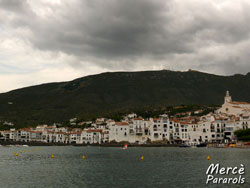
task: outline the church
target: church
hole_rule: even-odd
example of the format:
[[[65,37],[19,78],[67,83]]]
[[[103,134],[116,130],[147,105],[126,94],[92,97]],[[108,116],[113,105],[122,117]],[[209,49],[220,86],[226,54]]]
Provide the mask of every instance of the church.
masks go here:
[[[232,97],[230,95],[228,90],[224,99],[224,103],[221,108],[216,112],[220,113],[224,113],[230,115],[236,115],[246,114],[250,114],[250,103],[244,102],[240,102],[232,101]]]

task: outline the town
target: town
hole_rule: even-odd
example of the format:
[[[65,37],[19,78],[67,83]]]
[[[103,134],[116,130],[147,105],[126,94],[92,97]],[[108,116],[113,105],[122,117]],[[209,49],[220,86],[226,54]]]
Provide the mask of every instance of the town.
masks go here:
[[[145,119],[141,117],[137,117],[135,113],[128,114],[121,121],[117,122],[111,119],[101,118],[96,119],[94,122],[85,122],[91,125],[87,128],[83,129],[79,128],[70,129],[66,127],[58,127],[55,125],[50,126],[46,125],[39,125],[34,128],[25,128],[17,130],[13,129],[1,131],[1,141],[26,142],[58,143],[69,144],[88,144],[123,143],[138,144],[161,143],[176,144],[176,143],[194,146],[204,143],[231,143],[236,140],[235,131],[240,129],[245,130],[249,128],[250,120],[250,103],[233,101],[228,91],[227,91],[224,100],[224,104],[214,112],[199,117],[190,115],[178,118],[170,118],[167,114],[163,114],[156,118],[149,118]],[[73,123],[76,120],[72,119]]]

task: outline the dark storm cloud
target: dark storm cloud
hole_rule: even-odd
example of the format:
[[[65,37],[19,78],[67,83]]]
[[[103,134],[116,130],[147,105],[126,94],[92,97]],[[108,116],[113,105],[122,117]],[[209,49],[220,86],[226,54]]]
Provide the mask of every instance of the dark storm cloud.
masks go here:
[[[15,0],[0,0],[0,7],[6,13],[10,12],[18,14],[15,18],[11,18],[11,23],[17,27],[21,26],[29,29],[32,33],[26,39],[36,48],[41,50],[48,51],[62,52],[77,57],[81,61],[87,61],[92,62],[104,68],[117,69],[131,69],[135,68],[146,67],[153,63],[157,66],[170,67],[176,67],[176,69],[197,68],[208,70],[213,70],[217,68],[220,72],[228,74],[232,73],[236,70],[245,73],[250,67],[248,60],[248,53],[243,48],[250,48],[249,43],[243,43],[250,40],[249,34],[250,6],[246,1],[228,1],[191,1],[171,0],[167,1],[161,0],[112,0],[102,1],[98,0],[84,1],[61,1],[63,4],[51,4],[41,3],[39,8],[39,3],[36,9],[32,8],[29,1]],[[79,67],[78,62],[71,65]]]
[[[27,6],[27,5],[26,1],[14,0],[0,0],[0,5],[1,9],[6,9],[4,10],[12,11],[18,13],[25,13]]]
[[[83,2],[78,4],[78,7],[71,7],[69,13],[63,17],[60,18],[61,23],[53,22],[48,25],[51,32],[48,32],[48,28],[39,30],[40,36],[34,41],[36,46],[42,49],[60,50],[75,54],[79,56],[91,56],[109,59],[131,58],[146,54],[153,54],[151,55],[174,53],[181,53],[191,51],[184,43],[180,43],[181,40],[188,40],[185,35],[175,38],[168,34],[166,26],[169,19],[165,15],[168,10],[168,4],[161,1],[150,1],[146,0],[142,1],[133,1],[135,0],[121,1],[107,1],[100,3],[100,1],[92,1],[87,3]],[[51,38],[51,40],[44,40],[44,38]]]

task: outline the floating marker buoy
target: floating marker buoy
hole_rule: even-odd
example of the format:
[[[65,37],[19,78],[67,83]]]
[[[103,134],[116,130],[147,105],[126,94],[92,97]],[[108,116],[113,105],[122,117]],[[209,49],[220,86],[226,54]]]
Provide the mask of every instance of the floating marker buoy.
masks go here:
[[[54,158],[54,155],[52,153],[51,158]]]
[[[85,158],[84,154],[82,157],[82,160],[86,159]]]
[[[22,152],[27,152],[25,150]]]
[[[207,160],[210,160],[210,156],[207,156]]]
[[[139,159],[144,160],[144,156],[140,156],[142,157]]]
[[[16,155],[15,153],[16,157],[18,156],[17,152]]]

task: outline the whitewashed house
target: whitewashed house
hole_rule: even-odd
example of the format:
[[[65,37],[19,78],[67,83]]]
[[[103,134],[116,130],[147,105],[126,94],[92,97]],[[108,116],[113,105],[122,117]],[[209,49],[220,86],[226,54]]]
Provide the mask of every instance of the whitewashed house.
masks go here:
[[[109,142],[115,141],[116,142],[129,142],[129,124],[126,122],[116,122],[110,126],[109,127]]]
[[[148,141],[149,127],[150,122],[143,119],[144,118],[139,117],[137,118],[133,118],[129,123],[129,142],[132,143],[143,144],[147,142]]]

